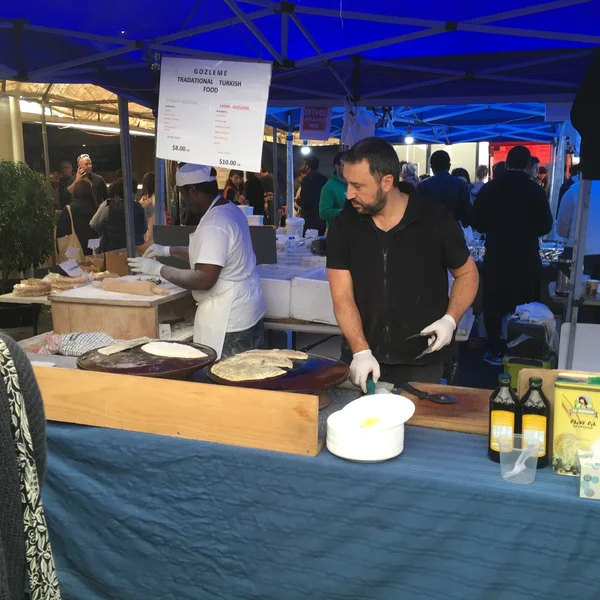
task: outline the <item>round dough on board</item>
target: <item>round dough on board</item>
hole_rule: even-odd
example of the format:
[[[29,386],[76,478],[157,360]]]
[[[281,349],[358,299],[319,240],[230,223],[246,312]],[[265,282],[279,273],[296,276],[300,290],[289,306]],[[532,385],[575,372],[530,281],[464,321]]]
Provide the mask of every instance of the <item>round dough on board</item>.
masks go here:
[[[152,342],[142,346],[141,350],[147,353],[158,356],[171,358],[194,359],[206,358],[207,354],[195,348],[184,344],[165,342]]]

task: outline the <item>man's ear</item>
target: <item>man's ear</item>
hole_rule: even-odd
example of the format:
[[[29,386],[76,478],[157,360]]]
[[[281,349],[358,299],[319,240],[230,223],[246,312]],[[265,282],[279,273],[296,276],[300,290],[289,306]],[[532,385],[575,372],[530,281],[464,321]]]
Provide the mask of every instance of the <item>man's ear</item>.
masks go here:
[[[393,188],[394,184],[394,179],[393,175],[389,174],[382,177],[380,185],[381,185],[383,191],[387,193],[388,192]]]

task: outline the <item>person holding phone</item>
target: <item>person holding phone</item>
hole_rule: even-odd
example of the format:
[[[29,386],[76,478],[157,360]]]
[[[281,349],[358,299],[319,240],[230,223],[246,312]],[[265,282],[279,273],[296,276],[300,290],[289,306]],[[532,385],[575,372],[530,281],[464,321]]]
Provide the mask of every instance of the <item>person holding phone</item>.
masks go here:
[[[108,198],[108,189],[105,180],[99,175],[92,172],[92,160],[88,154],[82,154],[77,159],[77,169],[76,174],[69,179],[67,188],[68,192],[72,194],[76,183],[82,179],[86,179],[91,183],[96,203],[98,205]]]

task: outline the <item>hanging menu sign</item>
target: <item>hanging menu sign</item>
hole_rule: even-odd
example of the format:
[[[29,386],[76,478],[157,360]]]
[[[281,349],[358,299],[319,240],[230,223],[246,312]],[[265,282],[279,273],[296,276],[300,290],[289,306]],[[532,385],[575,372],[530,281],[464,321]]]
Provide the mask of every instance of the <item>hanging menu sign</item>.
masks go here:
[[[300,131],[299,136],[301,140],[328,140],[330,136],[331,121],[332,115],[332,107],[303,107],[300,124]]]
[[[172,57],[163,57],[161,67],[157,132],[157,157],[166,159],[256,172],[260,171],[267,104],[271,77],[271,63],[261,63],[220,61]]]

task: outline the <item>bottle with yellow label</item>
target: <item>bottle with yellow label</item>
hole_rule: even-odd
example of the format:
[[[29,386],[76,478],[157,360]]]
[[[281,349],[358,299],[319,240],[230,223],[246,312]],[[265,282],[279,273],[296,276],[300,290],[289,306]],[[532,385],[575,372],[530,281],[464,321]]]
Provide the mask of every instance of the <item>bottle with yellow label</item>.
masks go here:
[[[528,391],[521,401],[523,445],[525,447],[528,443],[537,442],[542,443],[538,456],[537,468],[542,468],[547,466],[549,462],[547,447],[549,437],[550,405],[542,390],[542,379],[533,377],[529,379],[530,386]]]
[[[490,398],[490,409],[489,430],[488,453],[489,458],[497,463],[500,460],[498,439],[508,438],[512,439],[514,433],[519,433],[520,429],[520,407],[518,397],[511,387],[511,375],[502,373],[499,377],[499,386],[492,394]]]

